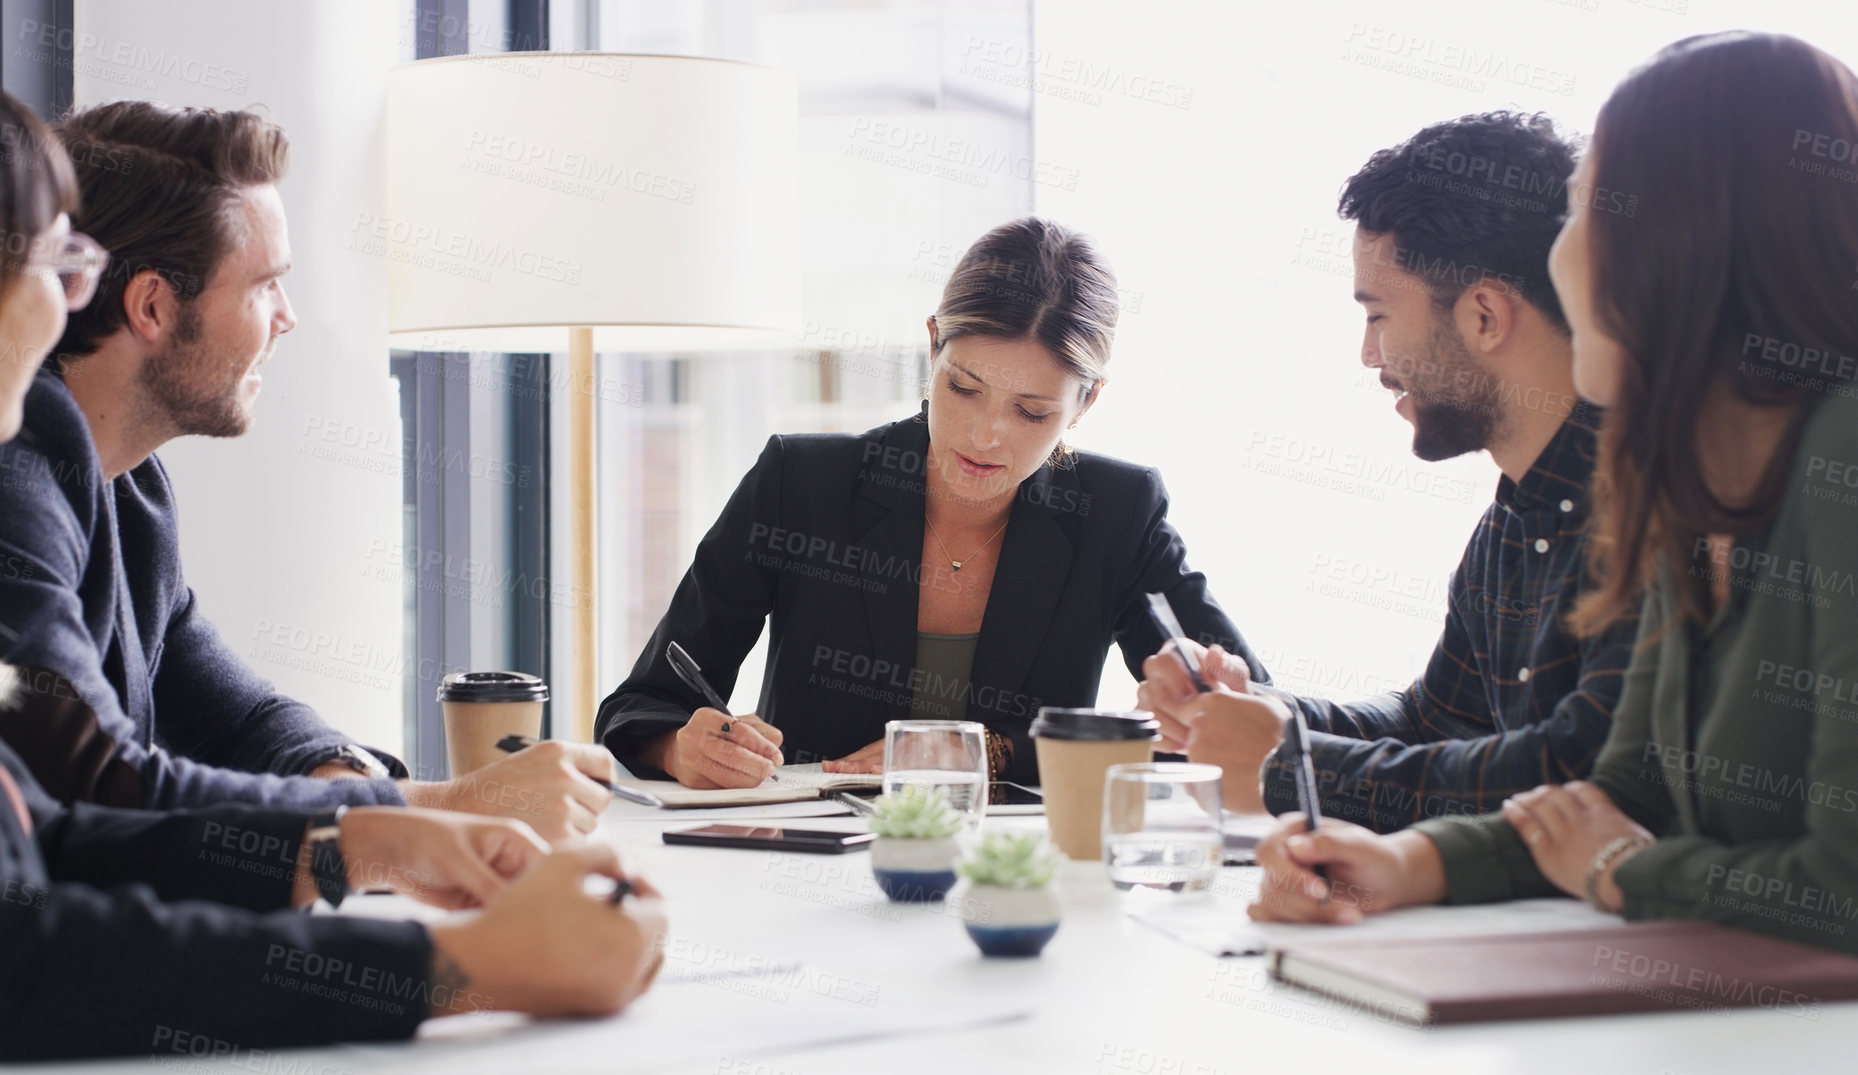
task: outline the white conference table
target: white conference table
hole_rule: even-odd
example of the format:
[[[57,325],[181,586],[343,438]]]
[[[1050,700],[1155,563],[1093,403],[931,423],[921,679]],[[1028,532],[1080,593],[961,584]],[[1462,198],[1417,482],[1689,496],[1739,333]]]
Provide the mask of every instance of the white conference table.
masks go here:
[[[828,856],[663,845],[661,832],[710,819],[614,803],[598,834],[619,844],[627,861],[665,892],[672,933],[665,972],[650,994],[614,1020],[539,1023],[496,1014],[430,1022],[413,1043],[235,1055],[217,1061],[175,1054],[154,1061],[186,1072],[219,1070],[294,1073],[580,1071],[787,1075],[1042,1072],[1106,1075],[1231,1075],[1267,1071],[1554,1073],[1660,1075],[1850,1072],[1858,1065],[1858,1004],[1826,1005],[1812,1019],[1769,1010],[1631,1015],[1417,1029],[1270,980],[1259,957],[1214,957],[1131,919],[1097,864],[1073,863],[1060,880],[1064,923],[1041,958],[984,960],[951,914],[933,907],[891,905],[875,890],[865,852]],[[1535,901],[1530,905],[1400,912],[1352,929],[1416,932],[1444,925],[1472,929],[1592,915],[1571,901]],[[1256,882],[1255,867],[1224,869],[1218,890],[1236,906]],[[428,911],[389,897],[367,897],[361,913],[400,915]],[[59,1066],[59,1071],[149,1071],[150,1060]],[[818,817],[782,822],[797,827],[858,829],[850,817]],[[1038,826],[1040,818],[1000,818],[989,827]]]

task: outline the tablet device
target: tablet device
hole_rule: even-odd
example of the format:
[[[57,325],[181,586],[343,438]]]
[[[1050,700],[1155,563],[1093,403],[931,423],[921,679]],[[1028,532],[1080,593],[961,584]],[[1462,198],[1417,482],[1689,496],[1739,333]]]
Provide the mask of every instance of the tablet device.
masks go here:
[[[1043,797],[1039,790],[1014,783],[1003,781],[994,781],[989,784],[985,812],[989,816],[1039,816],[1045,813]]]
[[[870,833],[855,833],[787,828],[783,826],[756,826],[716,823],[692,829],[667,831],[663,833],[664,844],[756,849],[825,854],[838,854],[867,848],[876,837]]]
[[[990,808],[1000,806],[1029,806],[1043,807],[1042,794],[1037,790],[1015,783],[1004,781],[993,781],[989,783],[987,804]]]
[[[1043,806],[1043,797],[1039,790],[1008,781],[991,781],[988,786],[987,806]],[[863,788],[848,788],[835,792],[834,797],[849,797],[868,801],[877,798],[882,790],[877,787]]]

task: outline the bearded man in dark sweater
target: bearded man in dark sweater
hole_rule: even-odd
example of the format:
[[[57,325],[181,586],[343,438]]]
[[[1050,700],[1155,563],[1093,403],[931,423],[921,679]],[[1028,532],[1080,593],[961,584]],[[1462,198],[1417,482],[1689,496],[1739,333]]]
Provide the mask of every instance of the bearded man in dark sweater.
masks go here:
[[[553,842],[591,831],[610,795],[597,781],[616,775],[611,755],[594,745],[549,742],[447,783],[413,782],[397,758],[353,743],[302,703],[283,696],[245,665],[206,619],[182,572],[173,491],[155,450],[178,435],[239,436],[252,425],[263,365],[296,318],[282,285],[291,257],[279,184],[288,166],[288,141],[282,129],[255,113],[171,108],[148,102],[118,102],[77,112],[58,126],[57,136],[79,161],[134,161],[133,167],[79,169],[82,207],[72,222],[112,254],[94,301],[77,313],[27,395],[24,433],[0,454],[0,662],[48,670],[69,680],[82,702],[28,719],[0,715],[0,736],[26,761],[38,783],[61,801],[162,808],[234,801],[303,808],[400,803],[519,816]]]

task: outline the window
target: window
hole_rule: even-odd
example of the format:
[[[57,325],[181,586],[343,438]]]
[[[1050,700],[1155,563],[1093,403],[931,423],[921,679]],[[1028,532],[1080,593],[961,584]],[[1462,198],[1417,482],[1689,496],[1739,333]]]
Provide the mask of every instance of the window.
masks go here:
[[[600,684],[608,692],[625,678],[664,611],[699,541],[772,433],[859,431],[915,413],[927,367],[926,326],[954,258],[990,226],[1031,211],[1029,93],[969,77],[952,43],[981,32],[1025,42],[1030,38],[1029,7],[1013,3],[976,11],[962,4],[810,3],[782,0],[723,5],[671,5],[640,0],[603,0],[582,5],[587,42],[603,50],[716,56],[770,64],[795,72],[800,84],[805,335],[798,351],[686,355],[601,355],[600,456]],[[766,637],[743,665],[730,704],[743,711],[756,708]],[[969,160],[958,183],[934,172],[952,145]],[[555,680],[566,683],[565,653],[558,651]]]
[[[1031,37],[1028,5],[757,2],[693,5],[631,0],[557,0],[553,3],[419,0],[407,46],[423,56],[492,51],[512,46],[714,56],[781,66],[800,78],[805,335],[797,350],[692,355],[602,354],[598,359],[600,693],[623,680],[664,610],[700,539],[771,433],[859,430],[913,414],[926,373],[926,321],[955,258],[987,228],[1032,210],[1030,90],[969,76],[955,44],[980,33],[1024,43]],[[576,595],[547,565],[568,563],[565,528],[547,524],[567,517],[567,484],[546,479],[565,472],[566,393],[523,393],[539,383],[561,389],[566,356],[422,355],[397,355],[407,446],[407,545],[425,567],[407,585],[409,742],[422,767],[444,764],[431,669],[508,667],[547,675],[555,735],[570,727],[562,714],[591,711],[600,699],[572,697],[565,633]],[[466,457],[507,463],[539,479],[534,486],[453,473],[430,463]],[[763,659],[759,650],[744,663],[731,704],[755,707]]]
[[[1429,465],[1412,457],[1410,426],[1391,412],[1391,398],[1359,363],[1363,315],[1351,299],[1351,227],[1335,215],[1339,188],[1374,153],[1441,119],[1504,107],[1548,112],[1562,129],[1584,132],[1618,81],[1667,42],[1746,24],[1745,11],[1712,12],[1682,0],[1558,0],[1504,5],[1502,19],[1467,19],[1464,6],[1432,1],[1279,5],[1172,2],[1144,6],[1141,32],[1132,32],[1126,6],[1101,0],[1036,0],[1036,53],[987,42],[969,54],[992,78],[1033,78],[1036,155],[1050,180],[1036,185],[1037,211],[1095,235],[1118,273],[1126,300],[1108,390],[1075,435],[1079,445],[1162,467],[1190,558],[1280,683],[1338,699],[1406,686],[1424,667],[1443,623],[1447,579],[1499,478],[1485,454]],[[1759,28],[1792,33],[1857,61],[1845,8],[1786,1],[1762,7]],[[1103,681],[1102,704],[1132,701],[1133,685],[1114,660]]]

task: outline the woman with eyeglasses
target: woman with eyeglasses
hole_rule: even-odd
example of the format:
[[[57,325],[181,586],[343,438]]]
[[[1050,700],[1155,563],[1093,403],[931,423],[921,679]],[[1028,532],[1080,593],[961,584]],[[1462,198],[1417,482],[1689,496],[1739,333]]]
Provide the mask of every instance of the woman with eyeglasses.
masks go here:
[[[1550,258],[1551,276],[1572,328],[1575,380],[1582,394],[1606,406],[1598,468],[1598,585],[1573,616],[1578,629],[1596,631],[1642,605],[1641,631],[1610,736],[1590,781],[1537,789],[1511,798],[1497,816],[1429,821],[1388,837],[1325,818],[1313,835],[1294,814],[1259,849],[1266,879],[1253,918],[1337,923],[1412,903],[1481,902],[1566,893],[1631,919],[1701,918],[1858,953],[1858,562],[1858,177],[1837,148],[1858,146],[1858,78],[1835,58],[1791,36],[1731,32],[1675,42],[1625,79],[1600,111],[1590,150],[1570,181],[1572,210]]]
[[[75,201],[75,187],[61,149],[41,144],[33,157],[17,148],[0,155],[0,166],[17,200],[10,207],[20,230],[9,229],[0,266],[4,286],[0,286],[0,442],[11,439],[20,430],[24,397],[42,361],[63,332],[66,311],[82,308],[92,298],[109,254],[87,236],[71,231],[68,210]],[[46,176],[34,174],[51,167],[46,160],[59,162],[63,167]]]

